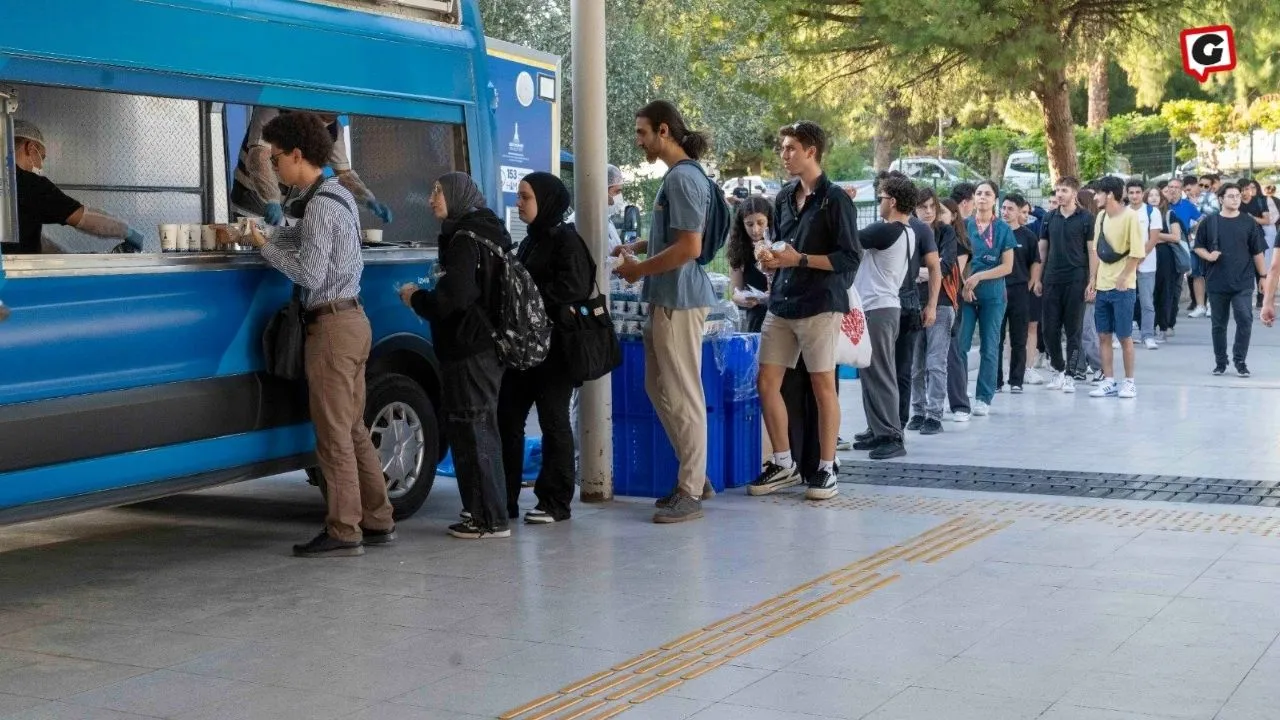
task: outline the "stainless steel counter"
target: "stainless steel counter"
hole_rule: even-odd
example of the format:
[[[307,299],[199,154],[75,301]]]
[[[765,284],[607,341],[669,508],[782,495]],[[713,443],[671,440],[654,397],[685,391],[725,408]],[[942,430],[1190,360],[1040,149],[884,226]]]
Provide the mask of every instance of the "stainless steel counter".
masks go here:
[[[236,252],[179,252],[171,253],[10,255],[2,258],[5,275],[11,279],[37,277],[62,277],[231,270],[264,267],[266,263],[255,250]],[[368,248],[363,251],[365,265],[422,262],[436,259],[438,255],[436,248]]]

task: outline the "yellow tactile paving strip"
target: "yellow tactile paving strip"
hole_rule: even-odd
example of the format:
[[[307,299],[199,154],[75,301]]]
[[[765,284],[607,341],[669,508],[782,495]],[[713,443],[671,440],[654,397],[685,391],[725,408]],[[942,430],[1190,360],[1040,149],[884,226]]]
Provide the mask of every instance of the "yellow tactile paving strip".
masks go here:
[[[897,581],[901,576],[891,571],[896,564],[934,563],[1012,524],[1012,520],[966,517],[956,517],[922,534],[826,574],[736,614],[668,642],[613,667],[580,680],[500,715],[500,720],[607,720],[719,667],[840,608],[853,603]]]
[[[1260,536],[1280,536],[1280,512],[1259,508],[1258,514],[1156,508],[1142,509],[1129,506],[1083,506],[1049,502],[997,500],[974,500],[888,495],[843,495],[819,504],[806,501],[802,495],[778,495],[767,499],[775,504],[798,505],[826,510],[882,511],[918,515],[981,517],[1014,520],[1027,519],[1068,524],[1090,522],[1104,523],[1111,526],[1207,533],[1245,534]]]

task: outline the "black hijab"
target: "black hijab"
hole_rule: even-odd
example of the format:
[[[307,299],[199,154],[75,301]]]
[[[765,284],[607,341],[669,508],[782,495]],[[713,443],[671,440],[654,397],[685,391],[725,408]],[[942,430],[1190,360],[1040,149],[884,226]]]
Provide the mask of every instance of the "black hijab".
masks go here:
[[[538,208],[537,217],[528,226],[528,234],[541,236],[562,223],[571,204],[569,192],[561,180],[554,175],[544,172],[534,172],[524,177],[523,182],[528,183],[534,193]]]
[[[468,174],[460,172],[452,172],[444,175],[437,180],[442,190],[446,204],[447,214],[447,220],[455,221],[480,208],[486,207],[485,197]]]

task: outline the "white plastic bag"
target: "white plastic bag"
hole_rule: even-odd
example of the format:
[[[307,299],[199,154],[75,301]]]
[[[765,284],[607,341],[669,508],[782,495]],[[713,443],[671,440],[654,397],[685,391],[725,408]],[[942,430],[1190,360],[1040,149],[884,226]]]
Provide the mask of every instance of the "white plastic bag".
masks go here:
[[[848,289],[848,298],[850,309],[843,317],[836,343],[836,363],[861,369],[870,366],[872,357],[872,350],[867,331],[867,324],[860,297],[852,283]]]

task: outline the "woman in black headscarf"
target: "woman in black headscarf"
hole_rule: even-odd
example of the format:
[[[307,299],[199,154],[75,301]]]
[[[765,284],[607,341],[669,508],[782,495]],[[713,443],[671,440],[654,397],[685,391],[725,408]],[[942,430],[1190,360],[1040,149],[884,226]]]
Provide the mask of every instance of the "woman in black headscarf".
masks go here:
[[[539,503],[524,516],[529,524],[547,524],[569,519],[575,484],[575,449],[569,411],[574,383],[567,377],[562,359],[559,334],[553,331],[550,352],[545,363],[526,371],[507,369],[503,379],[498,407],[507,493],[507,510],[511,519],[519,517],[518,501],[522,486],[526,420],[531,408],[536,405],[542,436],[542,464],[533,490]],[[519,185],[517,207],[521,220],[528,224],[528,233],[516,253],[536,284],[554,326],[567,307],[589,298],[596,271],[587,247],[572,223],[563,222],[570,205],[570,195],[560,179],[548,173],[536,172],[525,177]]]
[[[448,528],[451,535],[465,539],[510,537],[503,484],[504,475],[500,438],[496,419],[499,389],[504,367],[498,358],[491,330],[500,300],[498,282],[503,260],[476,239],[481,237],[505,252],[513,244],[502,222],[486,205],[484,196],[468,174],[456,172],[444,175],[435,183],[429,203],[436,217],[443,222],[439,243],[439,265],[444,271],[433,290],[422,290],[411,284],[402,287],[400,298],[431,325],[434,346],[441,364],[443,413],[465,511],[464,521]]]

